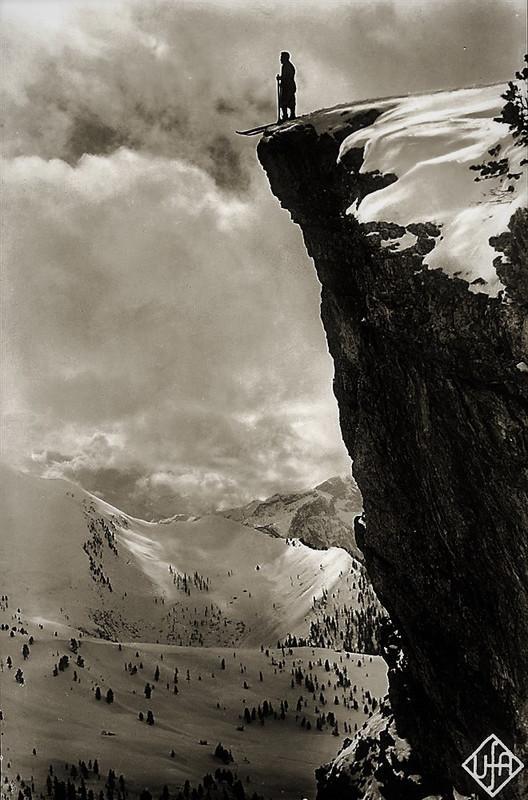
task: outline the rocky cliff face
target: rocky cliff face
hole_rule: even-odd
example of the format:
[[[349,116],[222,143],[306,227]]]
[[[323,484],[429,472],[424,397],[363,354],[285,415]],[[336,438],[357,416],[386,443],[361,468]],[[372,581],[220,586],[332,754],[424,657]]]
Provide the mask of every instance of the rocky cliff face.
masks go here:
[[[327,110],[268,131],[259,143],[258,154],[275,195],[299,225],[322,286],[321,314],[335,368],[334,389],[339,405],[342,435],[354,463],[353,473],[363,495],[366,525],[360,543],[374,587],[398,630],[402,650],[391,669],[390,701],[398,735],[408,741],[423,780],[417,796],[456,790],[468,794],[478,788],[460,765],[491,732],[499,736],[523,761],[528,762],[528,367],[527,214],[518,198],[518,184],[496,183],[477,188],[481,194],[460,198],[463,186],[474,192],[469,165],[481,156],[477,144],[490,143],[466,132],[489,122],[481,107],[454,120],[448,107],[456,93],[446,93],[446,118],[454,127],[449,137],[437,112],[443,97],[434,95],[433,126],[440,131],[428,158],[405,126],[405,100]],[[396,138],[385,135],[386,146],[397,150],[393,171],[386,157],[379,170],[372,162],[373,134],[388,115],[404,115]],[[528,795],[527,769],[500,794],[517,800]],[[419,181],[409,187],[409,178],[434,159],[437,170],[426,191]],[[468,202],[455,218],[443,212],[455,166],[459,171],[451,187],[453,205]],[[478,234],[485,239],[478,258],[463,246]],[[377,797],[408,797],[388,780]],[[487,210],[507,221],[486,228]],[[329,795],[322,776],[321,796],[339,797],[339,786]],[[429,148],[432,129],[421,135]],[[454,97],[462,109],[469,104],[463,97]],[[472,185],[463,182],[460,161]],[[465,151],[456,136],[459,122]],[[352,797],[349,780],[342,795]],[[440,192],[443,201],[430,206]],[[487,241],[494,235],[495,253]],[[361,210],[370,202],[370,216]]]

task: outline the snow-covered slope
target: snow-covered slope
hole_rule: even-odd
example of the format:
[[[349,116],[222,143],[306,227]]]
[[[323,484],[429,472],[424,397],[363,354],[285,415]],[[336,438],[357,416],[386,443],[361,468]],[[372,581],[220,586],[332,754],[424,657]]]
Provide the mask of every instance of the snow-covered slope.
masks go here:
[[[376,172],[395,175],[397,180],[387,186],[369,194],[349,209],[361,223],[390,222],[406,228],[414,223],[433,223],[438,229],[432,250],[425,256],[424,263],[431,269],[439,268],[447,274],[465,279],[473,290],[496,296],[503,287],[492,262],[498,256],[488,240],[505,231],[514,212],[528,204],[528,185],[526,167],[519,164],[527,155],[522,147],[516,146],[507,126],[494,120],[505,103],[500,95],[505,87],[494,86],[407,97],[384,103],[389,106],[371,125],[350,135],[342,142],[339,158],[344,160],[349,152],[364,147],[364,160],[360,171],[364,174]],[[508,174],[490,179],[476,181],[477,173],[469,167],[488,161],[496,147],[497,158],[508,158]],[[416,234],[407,230],[383,240],[384,245],[402,251],[416,243]]]
[[[318,636],[327,636],[318,622],[337,607],[357,610],[373,608],[374,596],[365,583],[361,566],[343,549],[314,550],[298,541],[267,536],[249,527],[220,516],[210,516],[191,522],[151,523],[131,517],[66,481],[35,478],[2,467],[0,495],[3,512],[0,558],[5,568],[2,591],[18,604],[22,603],[34,621],[52,621],[56,624],[112,638],[197,645],[270,645],[289,635],[308,639],[312,624],[317,624]]]
[[[227,766],[241,777],[251,798],[255,790],[261,798],[293,800],[315,797],[314,771],[321,761],[333,758],[340,741],[330,720],[317,729],[317,719],[331,711],[343,734],[359,729],[386,691],[386,668],[382,659],[301,647],[284,654],[279,650],[186,647],[150,644],[121,644],[78,636],[78,654],[72,653],[69,638],[54,637],[52,626],[39,627],[27,622],[23,612],[15,615],[0,608],[0,623],[17,627],[14,637],[0,629],[0,642],[5,668],[0,674],[2,686],[2,733],[3,775],[2,798],[16,798],[21,787],[17,774],[27,781],[33,776],[37,797],[42,790],[46,797],[46,777],[50,763],[60,780],[70,777],[64,766],[98,758],[102,781],[89,774],[85,783],[97,795],[110,768],[126,778],[129,799],[137,798],[146,786],[157,799],[166,783],[173,799],[179,796],[176,791],[187,779],[195,787],[205,774],[225,766],[212,756],[218,741],[231,750],[235,761]],[[262,707],[265,699],[280,714],[281,702],[288,704],[283,718],[270,716],[262,724],[258,719],[249,724],[243,718],[244,708]],[[291,679],[294,669],[308,675],[327,697],[324,705]],[[54,676],[54,665],[65,655],[69,660],[68,667]],[[152,727],[138,717],[151,709],[155,721]],[[22,658],[21,649],[33,636],[27,661]],[[296,709],[300,694],[307,700],[300,715]],[[110,687],[115,695],[112,705],[104,701]],[[23,686],[14,681],[19,667],[23,672]],[[221,790],[212,799],[233,798]],[[153,688],[150,699],[145,696],[146,682]],[[95,687],[101,690],[102,700],[96,701]],[[13,661],[10,669],[5,666],[7,655]],[[156,666],[160,671],[159,682],[154,679]],[[83,667],[75,662],[80,655]]]
[[[355,732],[375,710],[386,690],[386,666],[379,656],[343,652],[343,645],[356,643],[359,616],[362,630],[373,623],[371,589],[363,584],[363,569],[344,549],[313,550],[297,541],[275,538],[223,517],[209,517],[191,522],[149,523],[129,516],[66,481],[34,478],[0,465],[1,538],[0,663],[3,772],[2,797],[16,797],[26,781],[35,786],[33,797],[45,792],[50,764],[59,781],[72,779],[71,765],[98,760],[102,776],[111,769],[125,777],[129,799],[138,798],[146,785],[157,798],[166,783],[173,798],[188,779],[193,787],[224,764],[212,755],[219,741],[233,752],[234,762],[227,765],[244,783],[249,796],[294,799],[315,796],[314,767],[333,757],[341,734]],[[219,775],[211,800],[240,798]],[[97,794],[104,782],[89,767],[85,787]],[[263,709],[265,702],[274,706],[265,718],[248,720],[244,710]],[[275,645],[289,635],[310,643],[308,647]],[[148,710],[154,714],[153,726],[144,721]],[[109,688],[113,693],[112,703],[105,701]]]

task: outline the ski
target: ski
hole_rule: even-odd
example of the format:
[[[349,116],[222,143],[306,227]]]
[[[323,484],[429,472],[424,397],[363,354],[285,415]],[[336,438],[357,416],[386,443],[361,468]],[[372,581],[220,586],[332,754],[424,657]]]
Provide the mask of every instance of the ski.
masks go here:
[[[268,129],[275,126],[281,123],[270,123],[265,125],[242,131],[237,130],[236,133],[240,135],[250,136],[255,135],[262,133]]]

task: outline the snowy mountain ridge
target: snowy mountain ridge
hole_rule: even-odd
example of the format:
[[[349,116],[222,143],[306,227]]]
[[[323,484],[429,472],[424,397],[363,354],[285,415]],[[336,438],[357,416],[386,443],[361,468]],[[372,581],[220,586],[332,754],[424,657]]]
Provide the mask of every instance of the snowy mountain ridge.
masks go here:
[[[362,512],[361,493],[352,477],[334,476],[312,489],[290,494],[275,494],[263,500],[255,500],[243,507],[221,510],[217,513],[273,536],[295,538],[316,549],[324,549],[330,547],[341,547],[362,561],[362,555],[355,542],[353,527],[354,517]]]
[[[359,563],[340,547],[316,551],[296,539],[274,538],[219,514],[189,521],[149,522],[134,518],[65,480],[37,478],[0,466],[4,533],[0,542],[1,562],[7,566],[2,589],[13,598],[23,592],[25,612],[35,620],[54,620],[57,625],[83,629],[87,634],[143,641],[212,646],[273,644],[288,637],[343,644],[343,630],[328,631],[323,620],[337,609],[377,614],[382,612]],[[356,628],[352,618],[344,641],[357,647],[368,639],[373,620],[368,617]]]

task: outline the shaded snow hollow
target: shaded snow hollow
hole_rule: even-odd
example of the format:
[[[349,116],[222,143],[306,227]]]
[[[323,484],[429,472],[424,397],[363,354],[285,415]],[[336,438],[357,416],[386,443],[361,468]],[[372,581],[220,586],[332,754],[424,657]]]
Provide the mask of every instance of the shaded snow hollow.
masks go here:
[[[503,287],[492,262],[498,253],[489,245],[489,238],[504,232],[514,211],[528,204],[528,174],[519,164],[526,155],[523,148],[515,144],[507,126],[493,120],[500,112],[504,102],[500,95],[506,87],[496,86],[449,91],[385,101],[379,106],[387,108],[372,125],[355,132],[342,142],[339,159],[352,149],[364,148],[364,159],[360,172],[392,173],[398,177],[394,183],[370,194],[348,209],[361,223],[384,221],[406,226],[418,222],[433,222],[442,229],[434,247],[424,260],[424,265],[477,284],[469,288],[495,297]],[[475,181],[478,174],[469,167],[490,160],[490,151],[498,145],[502,146],[498,158],[509,158],[509,173],[523,174],[515,180],[504,176]],[[398,249],[403,250],[407,245],[402,243]]]

